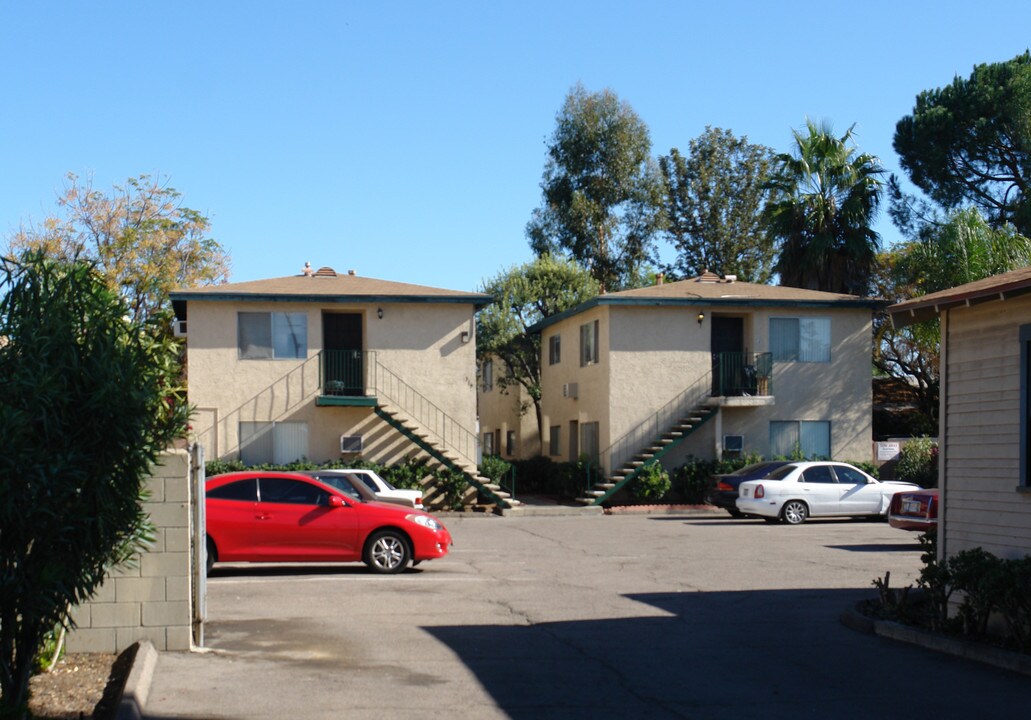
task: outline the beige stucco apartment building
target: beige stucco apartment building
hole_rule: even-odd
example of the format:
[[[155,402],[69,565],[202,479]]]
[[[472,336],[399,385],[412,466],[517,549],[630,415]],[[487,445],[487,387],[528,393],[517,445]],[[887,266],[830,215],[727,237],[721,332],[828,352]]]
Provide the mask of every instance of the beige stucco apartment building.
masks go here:
[[[536,411],[531,397],[522,385],[515,383],[504,386],[498,381],[505,371],[500,359],[492,358],[481,362],[478,389],[478,404],[482,453],[486,455],[495,455],[507,459],[517,459],[535,457],[542,453]]]
[[[543,453],[557,460],[571,460],[586,454],[610,474],[670,434],[678,447],[661,458],[666,467],[676,467],[688,454],[708,458],[729,452],[757,453],[767,457],[801,453],[847,460],[871,460],[871,388],[872,312],[879,302],[859,297],[792,288],[751,284],[709,274],[704,277],[603,295],[543,321],[532,328],[542,339],[542,407],[544,418]],[[496,427],[505,419],[486,415],[481,391],[481,425]],[[682,427],[689,416],[702,418],[693,428]]]
[[[288,463],[304,457],[316,462],[352,457],[387,465],[413,456],[448,460],[475,475],[477,454],[474,312],[491,300],[489,296],[379,280],[324,268],[294,276],[176,291],[172,296],[179,331],[187,336],[188,397],[195,410],[191,431],[209,459],[243,459],[247,464]]]
[[[1025,268],[897,304],[888,309],[896,326],[941,317],[941,399],[939,441],[939,481],[942,503],[939,513],[939,555],[945,556],[978,546],[1000,557],[1018,558],[1031,553],[1031,327],[1031,268]]]

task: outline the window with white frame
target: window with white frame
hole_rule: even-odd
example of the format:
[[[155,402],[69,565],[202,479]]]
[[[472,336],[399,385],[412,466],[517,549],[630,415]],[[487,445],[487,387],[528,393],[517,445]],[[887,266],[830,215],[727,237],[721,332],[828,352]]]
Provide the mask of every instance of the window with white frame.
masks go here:
[[[598,363],[599,359],[599,320],[580,325],[580,367]]]
[[[243,359],[303,359],[307,357],[307,313],[257,312],[238,312],[238,358]]]
[[[483,456],[491,456],[495,454],[494,443],[494,432],[487,432],[483,434]]]
[[[561,425],[550,425],[549,446],[549,454],[552,456],[559,456],[561,452],[560,442],[561,434]]]
[[[240,446],[240,459],[246,465],[274,464],[279,465],[288,464],[302,459],[308,456],[308,425],[304,422],[239,422]]]
[[[770,421],[770,457],[800,457],[808,459],[829,459],[831,455],[831,423],[827,421]]]
[[[773,317],[770,320],[770,349],[774,361],[785,362],[802,362],[825,363],[831,361],[831,318],[805,317],[795,318]]]
[[[560,363],[561,357],[561,337],[558,333],[549,337],[549,365],[554,365]]]

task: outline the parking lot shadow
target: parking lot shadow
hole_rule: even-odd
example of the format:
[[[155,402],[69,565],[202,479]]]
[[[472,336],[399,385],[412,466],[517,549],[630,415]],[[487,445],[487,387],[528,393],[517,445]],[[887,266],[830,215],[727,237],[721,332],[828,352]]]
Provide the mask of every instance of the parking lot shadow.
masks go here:
[[[697,593],[646,594],[625,596],[651,607],[641,616],[526,625],[433,626],[424,628],[458,656],[510,718],[632,717],[637,718],[856,718],[908,716],[899,700],[919,689],[921,712],[930,717],[954,717],[985,712],[985,699],[992,705],[1031,696],[1023,678],[1004,678],[976,665],[846,629],[837,621],[842,610],[871,595],[869,588]]]

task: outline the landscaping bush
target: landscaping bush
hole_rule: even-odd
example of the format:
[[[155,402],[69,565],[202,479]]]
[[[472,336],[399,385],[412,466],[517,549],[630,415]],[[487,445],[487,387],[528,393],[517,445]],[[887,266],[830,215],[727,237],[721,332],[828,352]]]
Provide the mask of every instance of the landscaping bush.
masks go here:
[[[671,481],[668,473],[657,460],[653,460],[642,467],[636,477],[631,481],[630,490],[635,497],[641,500],[659,500],[671,490]]]
[[[436,486],[442,496],[442,507],[457,510],[463,507],[465,493],[469,486],[468,480],[464,473],[455,470],[443,469],[435,472]]]
[[[581,496],[589,485],[593,485],[598,479],[597,468],[585,460],[575,462],[555,462],[544,455],[525,460],[516,460],[511,463],[515,470],[516,486],[519,493],[549,495],[564,498],[573,498]]]
[[[488,455],[483,457],[482,461],[479,466],[479,471],[481,475],[488,478],[495,483],[499,483],[508,477],[513,467],[511,463],[496,455]]]
[[[978,639],[987,636],[991,616],[996,613],[1003,621],[1007,630],[1006,642],[1020,652],[1031,653],[1031,556],[1015,559],[1001,559],[979,547],[961,551],[941,561],[937,560],[936,535],[924,534],[919,539],[925,550],[921,557],[923,563],[917,583],[925,592],[924,606],[886,606],[882,592],[880,612],[882,617],[926,627],[932,630]],[[950,599],[955,595],[962,596],[954,617],[949,617]],[[878,587],[887,586],[878,579],[873,582]],[[892,597],[906,597],[905,591]]]
[[[687,504],[703,504],[706,496],[712,485],[712,475],[730,473],[746,465],[755,463],[762,460],[761,456],[754,454],[749,454],[738,457],[715,460],[703,460],[689,454],[684,463],[674,470],[672,479],[674,492]]]
[[[902,446],[899,459],[895,469],[896,479],[914,483],[927,488],[937,487],[938,471],[938,446],[936,441],[927,437],[911,439]]]

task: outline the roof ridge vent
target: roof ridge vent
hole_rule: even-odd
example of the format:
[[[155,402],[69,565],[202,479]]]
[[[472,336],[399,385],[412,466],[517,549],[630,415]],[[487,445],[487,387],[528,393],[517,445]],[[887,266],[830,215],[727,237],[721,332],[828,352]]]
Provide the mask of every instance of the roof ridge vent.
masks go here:
[[[333,268],[326,266],[321,267],[314,273],[315,277],[338,277],[336,272]]]

